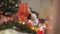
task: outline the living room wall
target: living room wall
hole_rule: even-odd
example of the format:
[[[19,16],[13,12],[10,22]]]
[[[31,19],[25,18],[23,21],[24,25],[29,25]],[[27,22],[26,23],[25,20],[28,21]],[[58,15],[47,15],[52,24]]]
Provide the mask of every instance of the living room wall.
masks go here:
[[[33,8],[31,9],[39,13],[39,17],[41,18],[45,18],[49,15],[50,15],[51,10],[50,12],[51,6],[51,1],[49,0],[22,0],[22,2],[26,3],[24,2],[28,2],[29,6],[29,7]]]

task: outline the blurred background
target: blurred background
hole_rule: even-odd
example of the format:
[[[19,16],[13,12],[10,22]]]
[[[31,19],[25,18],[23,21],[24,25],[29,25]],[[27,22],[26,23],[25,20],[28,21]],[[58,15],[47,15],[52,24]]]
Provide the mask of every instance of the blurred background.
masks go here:
[[[60,26],[60,16],[59,15],[60,15],[60,4],[59,3],[60,3],[60,1],[59,0],[0,0],[0,34],[29,34],[30,33],[30,34],[59,34],[60,33],[60,27],[59,26]],[[35,16],[31,17],[32,14],[34,14]],[[29,7],[31,10],[28,10]],[[32,23],[35,23],[35,25],[32,24]],[[29,11],[31,11],[30,14]],[[32,12],[32,11],[35,11],[35,12]],[[30,18],[29,20],[28,18]],[[36,21],[34,22],[34,20]],[[37,23],[35,23],[35,22],[37,22]],[[43,27],[41,28],[41,27]],[[25,11],[26,11],[26,12]],[[37,14],[37,15],[36,14]],[[39,15],[38,15],[39,14]],[[29,15],[30,15],[30,16]],[[33,17],[34,17],[34,18]],[[35,17],[36,17],[36,18]],[[37,18],[38,17],[38,18]],[[34,18],[35,18],[35,19]],[[38,23],[38,24],[37,23]],[[37,24],[37,25],[36,24]],[[42,29],[42,30],[41,30]],[[12,33],[11,32],[12,32]]]

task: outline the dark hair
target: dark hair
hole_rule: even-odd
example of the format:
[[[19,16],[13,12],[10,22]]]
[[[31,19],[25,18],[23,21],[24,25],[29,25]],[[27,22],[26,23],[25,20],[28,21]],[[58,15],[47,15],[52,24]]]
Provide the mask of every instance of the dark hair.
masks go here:
[[[39,14],[35,11],[31,11],[31,12],[36,14],[37,17],[37,19]],[[29,14],[27,18],[30,19],[31,19],[31,14]]]
[[[31,14],[29,14],[27,18],[27,19],[31,19]]]
[[[40,18],[39,20],[40,21],[38,22],[43,24],[45,21],[46,20],[48,19],[44,19]]]

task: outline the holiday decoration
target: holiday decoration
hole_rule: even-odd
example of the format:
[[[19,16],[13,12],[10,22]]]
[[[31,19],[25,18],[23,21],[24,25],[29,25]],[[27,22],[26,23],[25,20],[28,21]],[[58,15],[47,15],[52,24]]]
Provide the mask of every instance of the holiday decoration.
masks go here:
[[[30,19],[27,24],[30,26],[32,26],[32,21]]]
[[[34,30],[35,30],[35,27],[32,26],[31,29]]]
[[[21,23],[24,25],[25,23],[26,22]]]
[[[12,18],[8,17],[7,18],[8,22],[11,22],[12,20]]]
[[[43,29],[39,29],[39,27],[36,34],[44,34],[44,30]]]
[[[19,17],[24,16],[24,4],[22,3],[20,5],[19,3],[18,15],[21,16]]]
[[[10,33],[11,34],[11,33],[9,32],[14,30],[16,32],[23,32],[31,34],[44,34],[44,30],[40,28],[39,30],[37,25],[38,24],[38,20],[35,14],[33,13],[31,14],[34,19],[35,20],[31,20],[27,19],[28,15],[29,15],[29,11],[30,11],[28,8],[28,2],[26,3],[22,3],[22,2],[18,4],[19,1],[22,1],[20,0],[0,0],[0,12],[1,16],[0,23],[0,31],[6,30],[5,31],[5,33],[8,34]],[[12,33],[14,34],[15,34],[17,33]]]
[[[14,11],[14,13],[17,12],[17,7],[15,7],[15,4],[18,4],[18,0],[15,1],[11,0],[0,0],[1,5],[0,3],[0,9],[4,14],[8,12],[9,12],[13,13]]]
[[[25,6],[25,16],[28,16],[29,14],[28,10],[29,6],[28,8],[28,3],[26,3]]]

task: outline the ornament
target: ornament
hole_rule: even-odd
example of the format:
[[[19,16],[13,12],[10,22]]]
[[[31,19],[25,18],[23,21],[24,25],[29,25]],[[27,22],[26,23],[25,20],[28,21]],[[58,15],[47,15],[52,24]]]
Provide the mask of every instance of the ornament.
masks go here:
[[[11,19],[10,17],[6,18],[8,19],[8,23],[9,21],[10,23]]]
[[[29,25],[27,26],[32,26],[32,21],[30,19],[27,24]]]

